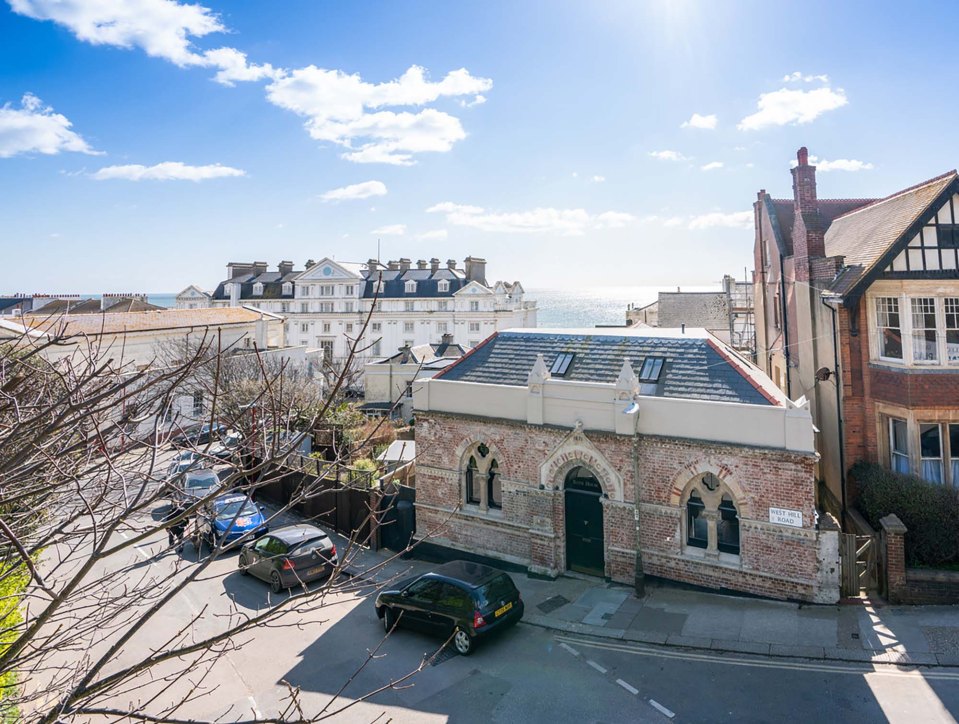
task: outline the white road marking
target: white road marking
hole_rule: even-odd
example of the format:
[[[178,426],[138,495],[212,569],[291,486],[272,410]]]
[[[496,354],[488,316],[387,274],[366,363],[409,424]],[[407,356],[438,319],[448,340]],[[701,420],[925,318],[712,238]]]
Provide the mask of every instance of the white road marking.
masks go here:
[[[638,695],[639,691],[628,683],[621,679],[617,679],[616,683],[634,695]]]
[[[560,642],[560,647],[564,649],[571,654],[575,656],[580,656],[580,652],[564,642]]]
[[[671,719],[675,717],[675,713],[670,710],[652,699],[649,699],[649,703],[656,709],[667,717]]]
[[[253,714],[256,719],[262,719],[263,717],[262,713],[258,710],[257,704],[253,696],[251,694],[248,699],[252,707]]]
[[[592,660],[587,660],[587,664],[596,670],[603,674],[606,674],[608,670],[596,662]]]
[[[122,538],[129,540],[129,536],[123,532],[121,530],[119,533]]]
[[[863,662],[862,664],[850,663],[843,665],[839,662],[835,664],[813,664],[796,661],[748,658],[734,658],[726,654],[719,655],[698,654],[668,649],[654,649],[639,645],[631,646],[619,644],[594,642],[581,639],[557,637],[557,640],[563,640],[586,647],[596,648],[635,655],[742,666],[775,669],[800,670],[822,673],[839,673],[860,676],[867,674],[905,678],[920,676],[925,679],[931,679],[955,681],[959,680],[959,673],[925,670],[921,673],[914,667],[905,670],[902,665]]]

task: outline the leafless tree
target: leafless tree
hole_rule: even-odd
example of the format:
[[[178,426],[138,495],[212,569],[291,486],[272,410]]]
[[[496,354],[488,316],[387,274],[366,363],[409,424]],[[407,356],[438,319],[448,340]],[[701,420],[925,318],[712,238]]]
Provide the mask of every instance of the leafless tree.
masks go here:
[[[326,607],[341,587],[373,585],[334,577],[324,584],[298,587],[264,610],[249,612],[236,608],[214,617],[205,608],[193,613],[177,631],[157,641],[156,624],[190,587],[209,577],[220,547],[185,560],[168,548],[167,529],[189,519],[222,492],[234,489],[253,495],[276,480],[302,433],[266,440],[237,466],[222,473],[220,485],[173,517],[167,515],[170,487],[181,480],[167,478],[168,452],[159,429],[173,399],[200,384],[209,394],[209,418],[240,429],[255,413],[259,419],[250,429],[282,429],[296,412],[296,430],[306,430],[325,415],[343,384],[342,377],[306,405],[301,382],[286,366],[254,351],[237,361],[212,338],[177,351],[177,355],[142,369],[113,366],[93,341],[66,337],[52,329],[44,339],[26,335],[0,346],[0,673],[0,714],[41,722],[101,719],[163,722],[194,721],[189,710],[216,665],[263,627],[296,625],[300,617]],[[289,722],[327,719],[351,704],[334,698],[322,711],[305,711],[297,691],[291,687],[284,709],[264,715],[236,709],[226,714],[231,720]],[[272,513],[274,523],[325,488],[320,478],[304,476],[289,500]],[[342,569],[365,541],[354,535],[338,561]],[[53,364],[49,353],[68,344],[75,352]],[[152,565],[148,558],[161,552],[170,564]],[[425,662],[389,685],[402,686]],[[194,452],[209,455],[210,446],[197,444]],[[30,579],[25,589],[15,585],[19,577]],[[350,697],[361,701],[377,692]],[[380,514],[371,507],[370,523]]]

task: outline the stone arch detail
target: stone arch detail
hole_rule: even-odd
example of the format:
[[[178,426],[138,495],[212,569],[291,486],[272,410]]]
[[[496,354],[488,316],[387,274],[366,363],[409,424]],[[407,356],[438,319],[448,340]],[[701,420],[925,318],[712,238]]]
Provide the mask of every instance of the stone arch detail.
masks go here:
[[[740,518],[753,518],[750,500],[735,473],[727,466],[707,460],[693,463],[686,466],[674,477],[672,486],[670,490],[670,505],[674,507],[682,506],[689,491],[706,473],[711,473],[718,478],[733,496]]]
[[[540,486],[546,490],[562,490],[565,482],[565,477],[574,467],[583,466],[589,469],[600,482],[604,492],[611,500],[623,502],[623,481],[621,476],[602,454],[581,431],[575,431],[560,443],[546,459],[540,467]]]
[[[490,452],[489,457],[497,459],[501,476],[505,471],[505,458],[497,446],[491,441],[483,436],[475,435],[470,435],[462,440],[455,449],[453,463],[457,471],[461,471],[465,466],[465,460],[467,452],[473,447],[480,444],[484,444],[489,448]]]

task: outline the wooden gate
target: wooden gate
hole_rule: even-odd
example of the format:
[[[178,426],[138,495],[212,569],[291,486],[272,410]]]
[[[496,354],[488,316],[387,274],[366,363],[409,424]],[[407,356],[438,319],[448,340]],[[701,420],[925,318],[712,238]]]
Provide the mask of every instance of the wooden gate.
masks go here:
[[[842,597],[859,597],[877,586],[877,554],[878,545],[875,537],[868,535],[858,535],[851,533],[842,533],[840,541],[840,553],[842,577]]]

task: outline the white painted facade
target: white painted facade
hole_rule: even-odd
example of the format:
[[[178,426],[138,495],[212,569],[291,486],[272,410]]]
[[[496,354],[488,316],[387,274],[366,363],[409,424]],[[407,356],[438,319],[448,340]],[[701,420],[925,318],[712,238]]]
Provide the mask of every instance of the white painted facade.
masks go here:
[[[196,309],[211,307],[211,294],[193,285],[191,285],[176,296],[176,309]]]

